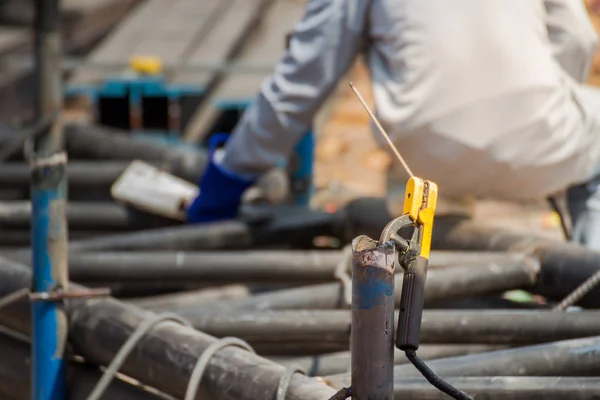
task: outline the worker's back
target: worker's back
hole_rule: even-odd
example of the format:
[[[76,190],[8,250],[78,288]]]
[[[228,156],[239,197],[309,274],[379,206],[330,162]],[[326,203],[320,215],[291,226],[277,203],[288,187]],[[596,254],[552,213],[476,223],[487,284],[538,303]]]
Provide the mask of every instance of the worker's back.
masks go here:
[[[577,82],[566,73],[554,56],[547,25],[548,16],[543,0],[373,0],[368,27],[372,41],[369,60],[378,113],[415,173],[439,183],[441,192],[450,195],[469,193],[484,196],[520,198],[541,196],[587,178],[600,156],[600,131],[591,132],[586,125],[585,110],[579,106],[577,99],[581,94]]]

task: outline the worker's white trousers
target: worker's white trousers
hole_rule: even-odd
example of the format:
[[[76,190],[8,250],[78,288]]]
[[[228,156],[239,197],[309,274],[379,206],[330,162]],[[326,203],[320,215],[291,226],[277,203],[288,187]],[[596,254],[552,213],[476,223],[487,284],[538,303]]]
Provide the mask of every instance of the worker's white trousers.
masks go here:
[[[573,241],[592,249],[600,251],[600,166],[599,164],[596,177],[585,183],[572,186],[567,191],[569,210],[573,225]],[[398,164],[391,167],[387,179],[387,207],[391,215],[397,216],[402,213],[405,185],[408,177]],[[474,201],[469,199],[446,199],[441,192],[438,204],[438,215],[472,216]],[[600,138],[600,88],[584,86],[584,106],[592,117],[598,119],[590,124],[590,128],[598,130],[597,134]]]

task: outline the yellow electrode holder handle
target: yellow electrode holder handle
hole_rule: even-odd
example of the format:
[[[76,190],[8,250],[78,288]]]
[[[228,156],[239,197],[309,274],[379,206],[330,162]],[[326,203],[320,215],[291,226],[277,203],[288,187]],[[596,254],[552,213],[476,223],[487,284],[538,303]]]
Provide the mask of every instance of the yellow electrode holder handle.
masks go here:
[[[136,55],[130,58],[129,63],[130,68],[134,71],[146,75],[157,75],[162,73],[162,62],[160,58],[155,56]]]
[[[430,181],[426,181],[417,177],[411,177],[407,183],[405,194],[404,207],[403,213],[409,215],[411,219],[422,226],[421,247],[420,256],[428,259],[430,255],[433,228],[434,216],[437,204],[438,190],[437,184]]]

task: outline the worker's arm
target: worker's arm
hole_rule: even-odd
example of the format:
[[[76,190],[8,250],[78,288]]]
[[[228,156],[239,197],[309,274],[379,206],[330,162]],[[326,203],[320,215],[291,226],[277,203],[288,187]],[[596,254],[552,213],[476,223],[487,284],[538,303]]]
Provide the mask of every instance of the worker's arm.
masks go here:
[[[302,20],[296,27],[288,49],[272,75],[265,81],[260,92],[252,105],[245,113],[235,130],[225,149],[226,154],[222,166],[227,170],[256,176],[279,164],[283,160],[287,160],[294,147],[309,128],[316,113],[322,104],[334,89],[338,81],[347,71],[360,51],[366,37],[365,24],[370,0],[308,0],[305,14]]]
[[[227,143],[223,160],[219,163],[211,159],[199,183],[200,193],[187,210],[187,223],[200,223],[233,218],[237,213],[243,192],[252,185],[258,176],[287,158],[301,137],[309,128],[316,112],[334,88],[340,77],[345,74],[360,51],[366,37],[365,26],[370,0],[308,0],[304,18],[296,27],[288,49],[272,75],[267,79],[253,104],[246,112]]]
[[[584,0],[543,0],[547,14],[546,23],[555,58],[566,72],[579,82],[583,82],[587,79],[598,41],[598,36],[590,21]]]

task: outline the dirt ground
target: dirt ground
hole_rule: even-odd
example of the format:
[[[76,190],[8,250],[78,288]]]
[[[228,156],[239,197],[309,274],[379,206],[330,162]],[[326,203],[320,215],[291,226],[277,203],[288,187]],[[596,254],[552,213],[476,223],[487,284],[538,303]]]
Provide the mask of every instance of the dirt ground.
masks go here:
[[[322,121],[317,126],[318,139],[316,153],[315,180],[317,191],[314,200],[315,206],[322,207],[333,210],[353,198],[364,196],[385,196],[385,171],[390,162],[389,155],[377,146],[369,126],[368,116],[348,86],[349,80],[354,83],[372,108],[373,104],[368,73],[362,63],[358,62],[346,78],[340,84]],[[551,238],[562,239],[558,216],[550,210],[545,202],[524,205],[490,201],[481,201],[477,204],[474,218],[485,223],[538,233]],[[589,79],[590,84],[600,87],[600,51],[598,51]],[[590,18],[600,35],[600,6],[597,12],[590,10]]]

